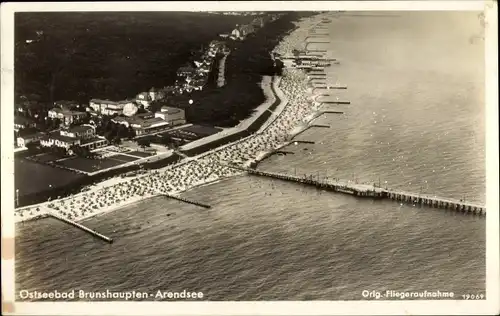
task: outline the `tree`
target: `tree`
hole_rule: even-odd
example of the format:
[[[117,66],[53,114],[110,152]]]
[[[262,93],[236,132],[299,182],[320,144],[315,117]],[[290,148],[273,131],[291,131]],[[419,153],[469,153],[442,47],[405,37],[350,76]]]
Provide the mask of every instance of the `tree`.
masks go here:
[[[117,133],[116,137],[121,138],[126,138],[128,135],[128,130],[126,126],[122,124],[118,124],[117,129]]]
[[[137,143],[141,148],[145,149],[146,147],[150,147],[151,143],[152,142],[148,139],[146,138],[141,138],[137,140]]]
[[[82,148],[81,146],[77,145],[74,144],[69,147],[69,150],[75,155],[79,156],[83,156],[82,153],[83,153]]]
[[[130,139],[134,138],[136,136],[136,132],[134,130],[131,126],[128,126],[127,131],[127,137]]]
[[[28,151],[28,152],[33,153],[35,153],[38,149],[38,144],[35,142],[30,142],[25,145]]]
[[[115,145],[117,145],[121,144],[121,139],[118,135],[113,138],[111,143]]]
[[[81,156],[85,157],[89,157],[93,155],[92,154],[89,149],[90,148],[84,147],[80,147],[80,150]]]

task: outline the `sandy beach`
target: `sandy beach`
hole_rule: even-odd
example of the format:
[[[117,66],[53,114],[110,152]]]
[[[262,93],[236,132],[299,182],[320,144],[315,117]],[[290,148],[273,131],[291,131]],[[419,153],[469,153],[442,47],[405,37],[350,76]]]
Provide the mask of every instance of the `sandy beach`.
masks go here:
[[[265,158],[271,152],[288,144],[293,136],[305,129],[311,121],[317,116],[320,104],[311,101],[311,94],[307,93],[306,76],[303,71],[290,68],[285,68],[282,78],[273,81],[274,89],[281,102],[268,120],[257,133],[237,141],[163,168],[151,171],[133,178],[126,178],[116,177],[93,186],[85,191],[69,197],[46,202],[21,208],[15,210],[15,221],[20,222],[46,216],[52,212],[66,218],[77,221],[113,211],[134,203],[165,193],[176,195],[194,187],[217,181],[240,174],[242,172],[223,166],[230,162],[247,165]],[[291,33],[276,47],[275,51],[283,55],[290,54],[293,49],[303,49],[309,26],[321,20],[321,14],[303,20],[297,23],[298,27]]]

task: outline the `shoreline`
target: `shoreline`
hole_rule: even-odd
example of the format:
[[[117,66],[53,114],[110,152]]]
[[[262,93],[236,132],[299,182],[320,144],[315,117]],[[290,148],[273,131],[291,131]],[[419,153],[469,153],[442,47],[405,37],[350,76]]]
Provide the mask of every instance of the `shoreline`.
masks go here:
[[[244,173],[220,166],[219,161],[238,161],[242,163],[257,163],[268,157],[271,153],[290,144],[289,140],[295,130],[308,125],[318,110],[315,104],[307,101],[307,97],[302,94],[306,87],[305,80],[305,73],[300,70],[285,68],[282,78],[272,80],[270,89],[273,97],[279,99],[280,103],[267,120],[257,132],[234,142],[218,147],[175,164],[151,171],[133,178],[115,178],[93,185],[90,189],[65,198],[45,202],[20,208],[15,210],[15,223],[23,222],[48,216],[51,211],[75,221],[80,221],[114,211],[153,197],[159,196],[162,192],[175,195],[203,186],[208,185]],[[283,39],[274,50],[286,51],[292,48],[289,42],[294,40],[300,43],[301,34],[296,34],[299,27]],[[321,14],[296,22],[300,24],[310,24],[311,20],[321,19]],[[274,100],[265,100],[258,108],[265,107],[264,104],[272,104]]]

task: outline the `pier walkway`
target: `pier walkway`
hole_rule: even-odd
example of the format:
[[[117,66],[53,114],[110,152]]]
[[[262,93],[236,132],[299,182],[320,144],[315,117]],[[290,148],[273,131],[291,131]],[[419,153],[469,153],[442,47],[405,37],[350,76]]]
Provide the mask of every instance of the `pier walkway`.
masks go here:
[[[453,210],[469,214],[486,215],[486,208],[480,205],[459,200],[452,199],[434,196],[425,195],[402,191],[382,188],[371,185],[354,183],[350,181],[325,179],[321,180],[312,178],[313,176],[301,176],[267,172],[246,168],[238,167],[234,165],[229,165],[229,167],[244,171],[251,175],[261,176],[266,177],[314,186],[321,189],[348,194],[359,197],[364,197],[376,199],[388,199],[408,204],[432,207]]]

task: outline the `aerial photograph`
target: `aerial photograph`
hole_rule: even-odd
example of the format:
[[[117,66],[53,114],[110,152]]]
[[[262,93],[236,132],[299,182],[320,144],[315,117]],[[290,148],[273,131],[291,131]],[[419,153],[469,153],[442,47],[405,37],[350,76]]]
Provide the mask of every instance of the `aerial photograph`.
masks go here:
[[[485,42],[481,11],[213,11],[72,12],[16,12],[14,18],[14,105],[14,114],[15,288],[16,302],[63,301],[317,301],[486,299],[486,237]]]

